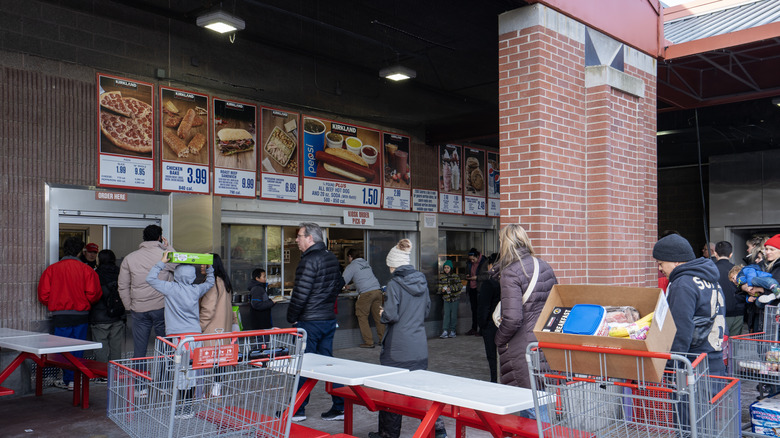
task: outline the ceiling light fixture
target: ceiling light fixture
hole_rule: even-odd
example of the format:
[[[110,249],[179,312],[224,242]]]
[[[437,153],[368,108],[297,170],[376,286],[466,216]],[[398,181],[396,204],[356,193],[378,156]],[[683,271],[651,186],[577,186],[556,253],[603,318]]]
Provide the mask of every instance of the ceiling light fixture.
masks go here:
[[[383,77],[394,81],[398,81],[405,80],[416,77],[416,71],[412,69],[400,65],[389,67],[381,69],[379,73],[380,77]]]
[[[199,27],[204,27],[217,32],[222,33],[233,32],[245,29],[245,23],[243,19],[229,14],[220,10],[219,11],[209,12],[198,16],[196,22]]]

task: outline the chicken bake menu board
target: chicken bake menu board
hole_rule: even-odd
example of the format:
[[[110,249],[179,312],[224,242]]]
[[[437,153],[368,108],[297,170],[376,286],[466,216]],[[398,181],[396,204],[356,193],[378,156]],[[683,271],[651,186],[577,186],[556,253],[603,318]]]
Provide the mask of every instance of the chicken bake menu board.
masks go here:
[[[208,116],[209,99],[207,95],[172,88],[160,87],[160,107],[159,112],[161,132],[161,190],[167,191],[206,194],[210,193],[209,171],[210,167]]]

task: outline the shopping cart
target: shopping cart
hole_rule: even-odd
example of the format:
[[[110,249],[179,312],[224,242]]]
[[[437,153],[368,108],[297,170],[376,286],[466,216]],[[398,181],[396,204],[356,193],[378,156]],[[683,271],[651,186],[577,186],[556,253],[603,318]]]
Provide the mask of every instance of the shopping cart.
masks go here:
[[[592,438],[599,437],[690,437],[694,438],[713,437],[732,438],[740,436],[740,380],[729,377],[710,376],[705,354],[690,359],[684,355],[610,349],[546,343],[535,343],[528,346],[527,357],[534,399],[534,412],[540,437]],[[667,367],[661,382],[611,378],[606,375],[590,375],[578,374],[570,353],[575,351],[583,351],[597,354],[600,364],[606,364],[608,355],[616,354],[636,357],[637,376],[645,376],[642,358],[659,358],[667,361]],[[549,349],[564,350],[567,357],[565,371],[549,371],[542,352]]]
[[[780,306],[765,306],[764,311],[764,331],[748,334],[735,336],[730,338],[730,349],[729,370],[731,376],[742,380],[744,389],[752,391],[754,387],[760,398],[776,393],[780,388],[780,341],[778,337],[780,333]],[[744,436],[764,436],[750,433],[751,424],[746,422],[743,432]]]
[[[289,437],[291,415],[284,415],[294,404],[306,339],[305,331],[294,328],[237,332],[233,333],[157,338],[154,357],[111,361],[109,369],[108,417],[133,438],[241,436],[257,438]]]

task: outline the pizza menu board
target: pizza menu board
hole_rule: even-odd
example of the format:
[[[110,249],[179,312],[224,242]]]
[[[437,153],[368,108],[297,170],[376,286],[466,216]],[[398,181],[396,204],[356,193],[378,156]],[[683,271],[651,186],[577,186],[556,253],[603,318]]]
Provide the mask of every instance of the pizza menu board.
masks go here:
[[[464,199],[464,213],[467,215],[473,215],[484,216],[486,209],[486,190],[484,168],[485,170],[485,151],[468,147],[464,147],[463,152],[464,163],[462,177],[463,177]]]
[[[160,86],[160,106],[159,113],[161,132],[161,190],[165,191],[204,194],[210,194],[209,172],[210,168],[210,156],[208,124],[209,96],[198,93]]]
[[[301,164],[303,172],[303,202],[371,208],[380,208],[380,192],[382,180],[383,161],[379,150],[381,132],[335,121],[302,115],[301,136],[302,142]]]
[[[261,198],[298,202],[298,187],[299,183],[298,166],[298,124],[299,114],[271,108],[261,108],[261,143],[262,147],[260,151],[261,171]]]
[[[384,209],[409,211],[411,206],[411,169],[409,168],[410,158],[410,137],[389,133],[383,133],[383,147],[382,147],[385,164],[383,168],[383,203],[382,205]]]
[[[487,216],[496,217],[500,216],[500,197],[499,174],[499,154],[492,152],[486,152],[487,160]]]
[[[153,156],[154,144],[153,102],[153,84],[106,75],[97,74],[98,88],[98,147],[99,153],[98,186],[154,190]]]
[[[256,193],[255,186],[257,167],[256,152],[256,106],[251,104],[214,98],[212,107],[214,114],[213,118],[214,170],[214,194],[227,196],[255,198]]]
[[[443,213],[458,214],[463,214],[462,181],[462,167],[461,163],[462,149],[459,145],[446,144],[439,147],[439,189],[440,193],[439,206],[439,212]]]

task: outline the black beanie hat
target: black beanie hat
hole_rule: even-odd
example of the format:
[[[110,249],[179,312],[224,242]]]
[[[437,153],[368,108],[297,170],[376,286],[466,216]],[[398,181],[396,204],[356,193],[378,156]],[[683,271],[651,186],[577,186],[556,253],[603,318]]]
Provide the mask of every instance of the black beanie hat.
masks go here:
[[[677,262],[688,262],[695,259],[696,257],[691,246],[687,240],[678,234],[671,234],[660,239],[655,245],[653,249],[653,258],[660,261]]]

